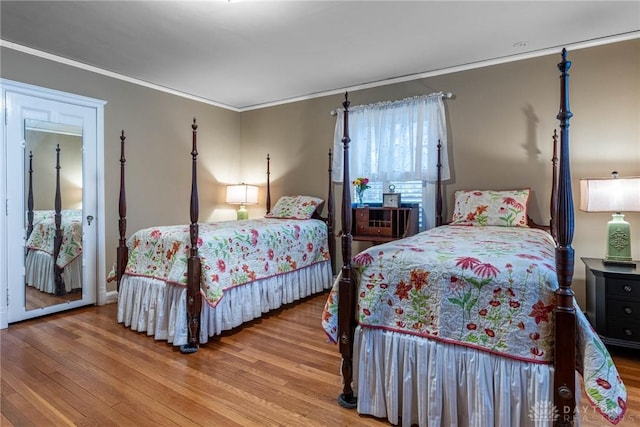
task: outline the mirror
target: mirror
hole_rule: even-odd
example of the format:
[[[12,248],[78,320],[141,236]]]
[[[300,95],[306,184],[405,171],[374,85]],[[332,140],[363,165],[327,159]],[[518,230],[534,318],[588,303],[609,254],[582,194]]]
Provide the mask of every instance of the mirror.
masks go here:
[[[26,239],[25,252],[25,310],[33,310],[82,299],[82,262],[83,216],[82,212],[83,180],[82,150],[83,140],[81,127],[25,118],[24,123],[25,146],[24,156],[26,176],[24,180],[25,232]]]

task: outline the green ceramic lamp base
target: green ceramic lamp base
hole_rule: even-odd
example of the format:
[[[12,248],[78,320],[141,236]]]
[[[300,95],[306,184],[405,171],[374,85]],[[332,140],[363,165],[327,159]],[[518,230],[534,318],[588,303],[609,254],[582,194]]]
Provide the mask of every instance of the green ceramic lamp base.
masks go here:
[[[237,220],[243,220],[248,219],[249,215],[245,205],[241,205],[239,209],[237,211]]]
[[[614,264],[618,265],[633,264],[631,255],[630,226],[628,222],[624,220],[624,215],[620,213],[614,213],[612,216],[612,220],[608,222],[608,236],[606,257],[604,261],[607,264]]]

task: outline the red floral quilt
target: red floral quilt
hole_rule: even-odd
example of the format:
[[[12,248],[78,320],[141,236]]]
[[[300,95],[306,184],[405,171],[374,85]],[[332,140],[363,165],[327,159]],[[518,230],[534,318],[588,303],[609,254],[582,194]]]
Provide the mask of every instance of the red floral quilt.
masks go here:
[[[358,279],[357,321],[360,325],[413,335],[476,348],[502,356],[534,363],[552,363],[554,343],[553,324],[554,292],[558,286],[554,262],[555,244],[550,235],[541,230],[519,227],[477,226],[442,226],[408,238],[369,248],[354,257],[353,263]],[[578,369],[583,373],[589,397],[609,421],[615,421],[621,417],[626,406],[626,391],[609,354],[578,308]],[[333,287],[323,314],[323,328],[335,343],[337,332],[337,286]]]
[[[325,223],[316,219],[302,220],[261,218],[252,220],[215,222],[199,224],[198,246],[202,269],[201,289],[206,301],[214,307],[223,296],[224,291],[235,286],[304,268],[313,264],[329,260],[327,227]],[[128,239],[129,259],[124,273],[132,275],[151,277],[174,284],[187,285],[187,262],[190,246],[189,225],[146,228],[137,232]]]

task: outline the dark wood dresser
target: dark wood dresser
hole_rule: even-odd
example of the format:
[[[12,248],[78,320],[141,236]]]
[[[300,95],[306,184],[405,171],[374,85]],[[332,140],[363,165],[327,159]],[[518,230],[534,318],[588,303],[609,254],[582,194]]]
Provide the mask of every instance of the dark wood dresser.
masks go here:
[[[418,232],[418,204],[412,204],[398,208],[378,207],[353,207],[352,211],[354,227],[352,232],[353,240],[365,241],[369,241],[375,244],[387,242],[414,235]]]

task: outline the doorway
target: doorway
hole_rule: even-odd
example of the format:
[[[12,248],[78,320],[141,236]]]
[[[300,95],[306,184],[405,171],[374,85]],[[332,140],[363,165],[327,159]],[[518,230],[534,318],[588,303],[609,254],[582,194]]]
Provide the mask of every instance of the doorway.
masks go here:
[[[2,80],[3,104],[5,115],[3,134],[3,152],[0,162],[3,166],[3,188],[6,212],[0,229],[5,237],[0,252],[0,272],[4,283],[0,291],[6,291],[6,303],[2,297],[0,327],[5,327],[10,323],[99,302],[99,275],[104,276],[104,238],[104,217],[102,172],[103,134],[103,101],[10,81]]]

